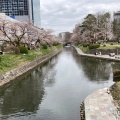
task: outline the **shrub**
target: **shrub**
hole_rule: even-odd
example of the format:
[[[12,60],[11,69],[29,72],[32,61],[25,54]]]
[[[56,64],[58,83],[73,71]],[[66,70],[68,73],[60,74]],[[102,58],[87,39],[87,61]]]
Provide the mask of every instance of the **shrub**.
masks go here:
[[[95,49],[100,47],[100,44],[90,44],[89,47],[89,49]]]
[[[120,70],[116,69],[113,71],[113,75],[116,76],[120,76]]]
[[[54,45],[52,46],[57,46],[61,43],[56,42],[52,44]]]
[[[89,45],[89,43],[83,43],[82,46],[84,47],[88,47]]]
[[[18,54],[20,53],[20,49],[17,47],[13,46],[9,46],[5,48],[4,51],[4,52],[8,52],[10,53],[13,52],[11,53],[15,52],[13,53]]]
[[[41,44],[41,45],[43,49],[47,49],[47,44]]]
[[[26,47],[22,46],[20,46],[19,49],[20,49],[20,53],[24,54],[28,54],[28,49]]]
[[[113,71],[113,81],[116,82],[120,81],[120,70],[116,69]]]

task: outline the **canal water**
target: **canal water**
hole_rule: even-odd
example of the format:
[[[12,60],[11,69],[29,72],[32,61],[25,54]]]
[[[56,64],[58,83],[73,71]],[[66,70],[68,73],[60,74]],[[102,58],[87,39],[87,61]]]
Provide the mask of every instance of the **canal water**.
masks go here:
[[[118,63],[100,60],[77,56],[76,52],[71,48],[64,48],[62,52],[58,55],[52,59],[50,60],[42,66],[37,68],[31,72],[31,73],[20,80],[17,80],[8,87],[4,89],[0,90],[0,120],[80,120],[80,105],[83,100],[91,93],[98,89],[111,86],[113,83],[113,72],[112,74],[113,69],[118,67],[120,66]]]

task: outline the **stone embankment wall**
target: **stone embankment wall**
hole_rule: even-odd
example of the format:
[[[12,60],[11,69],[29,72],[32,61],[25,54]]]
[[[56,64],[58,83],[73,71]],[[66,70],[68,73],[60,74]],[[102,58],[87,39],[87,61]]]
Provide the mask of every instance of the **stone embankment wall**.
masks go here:
[[[41,65],[53,57],[58,54],[61,50],[57,51],[54,51],[54,52],[39,58],[31,62],[26,64],[14,69],[9,71],[4,74],[0,75],[0,86],[1,88],[4,84],[5,85],[11,81],[16,79],[17,78],[21,76],[27,72],[31,70],[39,65]]]
[[[89,51],[85,53],[90,54],[95,54],[97,51],[97,53],[101,52],[102,55],[109,55],[109,53],[113,53],[117,54],[115,55],[120,54],[120,49],[118,48],[116,49],[106,49],[108,50],[104,49],[92,49]]]

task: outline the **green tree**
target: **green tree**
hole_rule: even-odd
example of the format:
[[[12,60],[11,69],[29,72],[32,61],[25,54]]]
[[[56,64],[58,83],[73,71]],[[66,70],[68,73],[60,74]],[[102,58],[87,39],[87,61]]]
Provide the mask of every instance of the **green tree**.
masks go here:
[[[93,14],[89,14],[85,17],[87,18],[84,18],[84,20],[81,26],[82,28],[82,32],[81,30],[82,33],[87,32],[87,35],[85,35],[86,38],[87,36],[90,41],[91,42],[95,42],[94,34],[96,29],[96,20],[97,20],[95,15]]]

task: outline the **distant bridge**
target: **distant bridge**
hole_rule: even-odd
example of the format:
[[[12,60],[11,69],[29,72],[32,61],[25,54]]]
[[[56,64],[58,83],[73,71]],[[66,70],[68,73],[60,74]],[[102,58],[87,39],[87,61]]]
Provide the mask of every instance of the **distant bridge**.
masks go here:
[[[71,42],[67,42],[62,45],[64,46],[71,46],[72,43]]]

